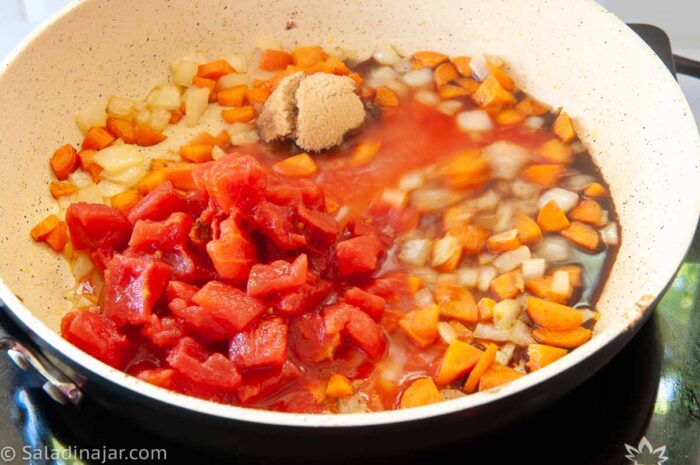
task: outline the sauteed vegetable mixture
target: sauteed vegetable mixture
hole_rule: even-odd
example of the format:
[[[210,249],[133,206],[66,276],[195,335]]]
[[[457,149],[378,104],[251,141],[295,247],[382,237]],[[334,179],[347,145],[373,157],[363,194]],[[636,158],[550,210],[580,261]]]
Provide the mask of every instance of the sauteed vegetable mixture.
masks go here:
[[[109,365],[157,386],[217,402],[282,411],[314,413],[347,413],[416,407],[485,390],[513,381],[559,359],[591,338],[597,315],[595,303],[620,239],[609,191],[577,135],[570,117],[523,94],[497,57],[453,57],[425,50],[404,58],[390,46],[380,47],[371,59],[353,62],[313,46],[286,51],[272,47],[249,57],[238,54],[211,60],[196,53],[173,62],[171,80],[151,90],[142,101],[116,96],[76,117],[85,137],[78,147],[66,143],[49,160],[55,179],[49,184],[59,212],[44,219],[31,232],[32,237],[66,256],[78,285],[69,293],[73,309],[62,318],[61,333],[68,341]]]

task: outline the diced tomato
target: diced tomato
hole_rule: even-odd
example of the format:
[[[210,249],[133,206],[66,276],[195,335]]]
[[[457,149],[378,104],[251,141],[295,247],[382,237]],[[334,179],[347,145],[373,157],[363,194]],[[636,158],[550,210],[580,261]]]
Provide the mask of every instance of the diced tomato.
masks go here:
[[[166,360],[172,367],[193,381],[223,389],[234,389],[240,384],[241,376],[234,364],[223,355],[219,353],[210,354],[206,349],[194,340],[184,336],[172,350]]]
[[[102,308],[106,315],[120,326],[127,323],[138,324],[147,322],[151,315],[152,307],[162,294],[170,278],[171,272],[168,266],[157,261],[145,258],[133,257],[122,255],[115,255],[110,261],[105,274],[105,284]]]
[[[306,389],[300,389],[298,390],[294,390],[281,396],[273,403],[268,406],[269,409],[291,413],[323,413],[323,403],[319,402],[313,393]]]
[[[266,199],[275,204],[280,205],[289,205],[301,203],[310,208],[322,209],[325,205],[325,194],[319,185],[308,179],[293,179],[271,174],[268,176],[266,190]]]
[[[138,378],[151,384],[168,389],[172,389],[174,379],[178,372],[171,368],[155,368],[153,369],[147,369],[140,372],[135,376]]]
[[[165,221],[140,220],[135,223],[129,244],[130,247],[155,250],[174,250],[176,246],[184,246],[188,241],[188,236],[193,224],[193,219],[187,214],[181,212],[177,212],[170,215]]]
[[[378,264],[379,256],[382,252],[383,248],[379,240],[375,236],[363,235],[339,242],[336,246],[336,260],[340,274],[343,276],[348,276],[358,274],[369,274],[375,271]]]
[[[296,213],[300,222],[305,225],[305,231],[307,242],[312,243],[316,243],[327,244],[333,241],[337,238],[339,231],[338,224],[334,217],[327,213],[310,209],[301,204],[296,204]]]
[[[237,154],[229,154],[213,163],[200,167],[196,167],[193,173],[196,183],[207,191],[210,199],[222,210],[228,212],[231,208],[236,207],[249,210],[263,198],[266,184],[266,174],[259,162],[249,156],[241,156]]]
[[[251,268],[247,286],[247,293],[255,297],[259,297],[292,289],[306,283],[308,266],[307,254],[300,254],[292,263],[282,260],[275,261],[269,264],[256,264]]]
[[[221,341],[231,336],[235,333],[225,315],[214,314],[200,306],[189,303],[180,298],[174,298],[167,306],[175,316],[183,321],[188,333],[190,333],[198,339],[205,342],[212,342]]]
[[[215,279],[215,273],[211,270],[211,266],[208,262],[203,254],[192,251],[187,245],[176,245],[173,250],[163,252],[159,259],[171,268],[172,274],[174,279],[188,282],[197,282]]]
[[[255,370],[247,372],[243,375],[243,379],[237,390],[238,397],[241,403],[246,404],[258,401],[276,392],[281,388],[286,385],[301,377],[303,372],[292,362],[288,360],[280,367],[273,367],[261,370]]]
[[[66,212],[66,220],[74,248],[78,250],[87,249],[115,249],[127,243],[131,234],[131,224],[118,209],[106,205],[78,202],[69,206]]]
[[[369,355],[373,359],[379,358],[383,355],[386,345],[386,339],[380,327],[365,313],[356,307],[348,304],[337,304],[323,308],[324,325],[328,334],[346,333],[355,344]]]
[[[290,347],[292,351],[299,360],[304,363],[317,363],[321,361],[331,359],[336,348],[340,343],[340,336],[338,333],[334,334],[328,334],[325,327],[323,317],[317,313],[307,313],[296,319],[291,323],[289,329]]]
[[[261,314],[265,309],[261,302],[242,291],[241,290],[217,281],[210,281],[195,294],[193,298],[193,302],[207,310],[212,317],[223,318],[234,332],[238,332]]]
[[[171,214],[185,210],[188,206],[188,202],[177,192],[170,181],[166,181],[150,192],[131,209],[128,215],[128,219],[133,225],[139,220],[163,220],[169,217]]]
[[[251,268],[256,261],[257,251],[255,245],[236,223],[235,218],[231,217],[220,223],[220,234],[219,238],[209,242],[206,247],[207,252],[218,274],[224,279],[236,285],[245,283]]]
[[[296,250],[306,245],[306,239],[297,228],[291,220],[291,212],[288,207],[276,205],[270,202],[262,201],[255,209],[253,216],[253,220],[260,232],[268,238],[278,247],[284,250]]]
[[[373,279],[365,288],[366,291],[373,295],[382,297],[388,302],[395,304],[399,304],[405,300],[410,298],[411,293],[408,287],[406,276],[402,273],[392,273],[379,278]]]
[[[279,295],[272,299],[268,299],[275,310],[281,314],[292,315],[296,315],[312,311],[322,304],[332,289],[332,284],[327,281],[320,281],[312,284],[306,283],[298,288]]]
[[[141,333],[144,336],[156,345],[160,347],[171,347],[175,345],[179,339],[183,337],[185,333],[182,321],[176,318],[167,316],[160,318],[156,315],[152,314],[147,322],[143,325]]]
[[[167,286],[166,291],[166,300],[169,302],[177,298],[182,299],[190,304],[194,295],[199,289],[197,286],[183,282],[179,281],[170,281]]]
[[[355,287],[345,290],[344,297],[346,302],[360,309],[366,313],[376,322],[380,321],[386,305],[385,299],[379,296],[374,295],[359,288]]]
[[[61,320],[61,335],[74,345],[107,364],[117,368],[122,368],[128,354],[129,346],[127,338],[120,332],[115,323],[102,314],[94,313],[88,310],[74,311],[67,314]]]
[[[235,335],[231,340],[229,351],[229,358],[238,368],[249,368],[281,365],[287,360],[288,334],[288,327],[284,320],[280,317],[260,319],[254,322],[243,331]]]

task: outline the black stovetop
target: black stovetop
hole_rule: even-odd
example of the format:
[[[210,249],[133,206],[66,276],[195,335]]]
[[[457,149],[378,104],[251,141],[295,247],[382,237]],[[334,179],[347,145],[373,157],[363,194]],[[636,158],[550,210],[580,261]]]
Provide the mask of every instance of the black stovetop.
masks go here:
[[[626,444],[638,449],[644,437],[656,452],[642,448],[643,455],[636,459],[638,464],[655,465],[668,455],[668,465],[700,465],[700,406],[696,397],[700,396],[700,234],[697,234],[692,247],[676,277],[650,319],[631,343],[602,370],[561,400],[518,423],[478,441],[465,442],[456,447],[435,449],[411,457],[391,459],[397,463],[438,463],[456,458],[464,463],[613,464],[631,464]],[[0,401],[5,408],[0,411],[0,463],[65,464],[100,463],[101,454],[93,461],[71,458],[71,453],[94,454],[115,449],[164,449],[168,460],[153,460],[152,463],[224,464],[247,463],[243,457],[216,458],[205,450],[186,448],[142,431],[137,426],[114,417],[87,399],[80,408],[58,405],[46,396],[36,378],[20,371],[4,357],[0,357]],[[649,26],[632,25],[672,70],[673,66],[669,41],[663,31]],[[0,311],[0,323],[12,332],[13,326]],[[270,463],[274,463],[274,444],[270,445]],[[328,462],[344,463],[343,457],[333,457]],[[377,457],[367,457],[368,461],[377,461]]]

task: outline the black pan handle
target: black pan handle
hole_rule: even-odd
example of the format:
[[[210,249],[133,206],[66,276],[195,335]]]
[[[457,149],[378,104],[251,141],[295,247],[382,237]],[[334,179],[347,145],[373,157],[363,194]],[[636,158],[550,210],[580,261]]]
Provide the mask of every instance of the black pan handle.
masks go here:
[[[686,75],[691,76],[696,78],[700,78],[700,61],[693,60],[685,57],[673,54],[673,56],[677,73]]]

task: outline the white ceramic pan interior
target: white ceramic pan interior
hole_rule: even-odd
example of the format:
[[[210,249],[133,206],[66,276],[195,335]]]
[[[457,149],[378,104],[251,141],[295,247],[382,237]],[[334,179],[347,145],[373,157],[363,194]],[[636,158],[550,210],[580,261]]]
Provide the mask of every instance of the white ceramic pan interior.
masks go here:
[[[546,380],[603,348],[618,335],[635,327],[673,275],[693,236],[700,208],[700,146],[696,125],[678,85],[650,49],[619,20],[591,1],[421,0],[381,1],[273,0],[84,0],[69,7],[33,35],[0,66],[0,296],[16,316],[52,346],[94,372],[122,386],[171,404],[212,415],[266,423],[313,426],[362,425],[410,420],[466,409],[499,399]],[[453,54],[487,54],[502,57],[521,89],[556,108],[563,106],[575,120],[577,132],[590,149],[610,186],[622,226],[622,246],[598,305],[602,315],[593,340],[557,362],[500,389],[416,409],[378,413],[332,416],[273,413],[221,405],[168,392],[113,370],[64,341],[57,332],[61,316],[71,305],[61,297],[73,282],[65,260],[30,240],[29,228],[57,207],[48,192],[50,154],[66,141],[76,144],[82,139],[73,117],[77,111],[110,95],[140,96],[167,77],[172,59],[199,50],[214,56],[227,52],[248,51],[262,39],[275,39],[285,46],[317,43],[329,48],[342,47],[359,56],[367,56],[376,45],[390,42],[406,52],[427,49]],[[285,27],[292,20],[296,28]]]

